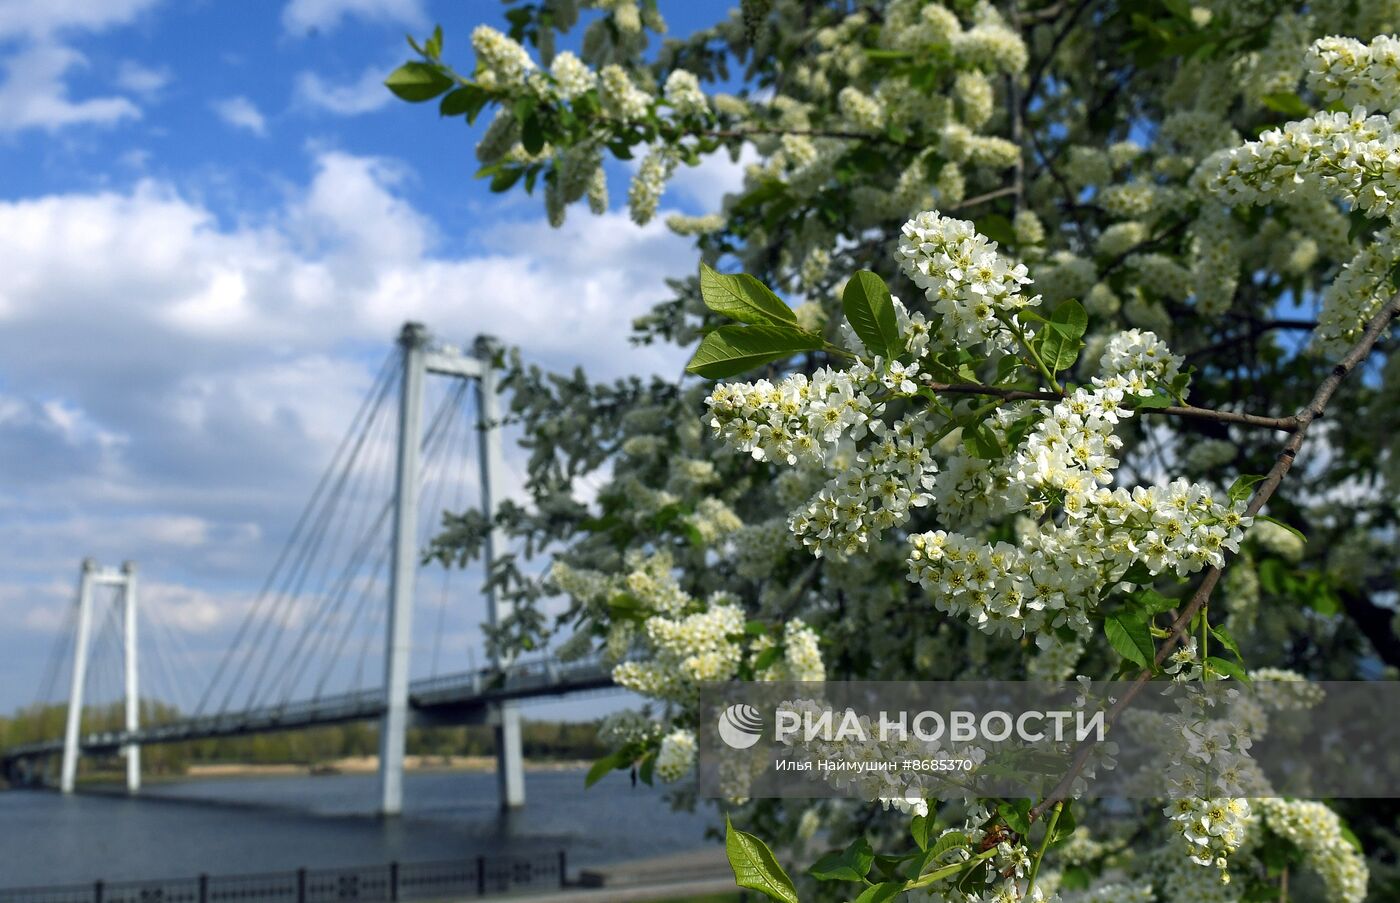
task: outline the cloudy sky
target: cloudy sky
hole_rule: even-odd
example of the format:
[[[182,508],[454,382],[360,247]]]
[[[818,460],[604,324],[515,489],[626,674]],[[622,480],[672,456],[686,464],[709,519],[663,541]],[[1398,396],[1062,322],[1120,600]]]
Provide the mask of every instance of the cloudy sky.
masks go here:
[[[626,324],[664,293],[663,278],[694,266],[688,245],[658,224],[636,228],[620,208],[600,218],[576,208],[561,231],[547,227],[537,198],[492,196],[474,177],[473,130],[393,99],[379,83],[407,54],[403,34],[445,25],[448,57],[468,68],[470,28],[479,21],[501,22],[499,2],[453,0],[0,0],[0,536],[0,712],[34,701],[49,652],[71,606],[80,559],[139,561],[151,635],[174,633],[173,670],[196,674],[227,644],[405,319],[422,320],[441,336],[465,343],[478,332],[494,333],[548,367],[583,365],[599,376],[678,369],[676,352],[627,346]],[[692,213],[710,210],[739,177],[732,166],[688,172],[662,204]],[[445,619],[444,659],[464,662],[482,612],[464,594]],[[673,32],[684,33],[713,18],[726,3],[662,2]],[[415,642],[425,647],[436,621],[423,615]],[[612,195],[625,199],[625,171],[617,170]]]

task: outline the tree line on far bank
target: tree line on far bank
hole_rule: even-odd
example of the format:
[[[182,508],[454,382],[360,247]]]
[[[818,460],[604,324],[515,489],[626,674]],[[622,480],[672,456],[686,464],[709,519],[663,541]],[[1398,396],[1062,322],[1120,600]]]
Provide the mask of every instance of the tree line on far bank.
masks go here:
[[[143,771],[149,774],[183,774],[190,765],[223,763],[319,765],[345,758],[378,754],[378,725],[373,722],[354,722],[281,732],[146,746],[142,753]],[[607,751],[597,738],[597,722],[524,721],[522,733],[525,758],[549,760],[594,759]],[[487,724],[409,729],[406,743],[409,756],[486,756],[494,754],[494,735]],[[0,749],[61,736],[66,718],[66,704],[25,707],[12,716],[0,716]],[[122,703],[84,708],[83,731],[117,730],[125,721]],[[175,707],[149,699],[142,702],[142,724],[159,724],[182,716]],[[102,758],[83,758],[84,769],[101,769],[108,764]]]

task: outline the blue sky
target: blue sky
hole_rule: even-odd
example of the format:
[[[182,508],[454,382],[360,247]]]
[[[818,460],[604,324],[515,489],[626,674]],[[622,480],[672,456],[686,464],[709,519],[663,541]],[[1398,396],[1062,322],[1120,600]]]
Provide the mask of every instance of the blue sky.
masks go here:
[[[70,606],[80,558],[139,561],[147,616],[181,637],[178,667],[196,683],[238,623],[403,320],[417,319],[459,343],[482,331],[496,334],[548,367],[586,366],[597,376],[679,370],[681,352],[626,344],[627,324],[666,292],[662,279],[695,266],[687,241],[669,235],[659,222],[637,228],[619,206],[601,218],[575,208],[561,231],[548,228],[537,198],[492,195],[473,176],[475,131],[389,97],[381,79],[409,53],[403,35],[444,24],[447,58],[470,69],[469,30],[479,21],[502,24],[503,5],[482,0],[299,0],[248,2],[149,0],[0,0],[0,518],[0,712],[33,701],[47,652]],[[740,180],[737,167],[719,160],[681,174],[662,207],[703,213]],[[467,663],[482,612],[469,600],[449,610],[442,649],[445,659]],[[723,13],[725,3],[662,2],[673,33],[685,33]],[[420,616],[416,643],[427,646],[434,616]],[[626,198],[625,170],[610,185],[614,200]]]

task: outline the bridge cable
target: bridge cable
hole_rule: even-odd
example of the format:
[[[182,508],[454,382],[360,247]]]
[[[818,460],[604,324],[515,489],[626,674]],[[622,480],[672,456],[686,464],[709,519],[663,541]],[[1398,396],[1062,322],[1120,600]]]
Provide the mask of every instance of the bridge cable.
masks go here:
[[[317,658],[330,632],[317,629],[328,613],[339,613],[353,581],[354,573],[368,554],[370,545],[377,530],[372,528],[345,567],[333,593],[323,596],[312,617],[300,633],[293,649],[283,661],[281,669],[267,686],[269,690],[288,676],[293,677],[290,684],[284,683],[284,703],[289,700],[308,663]],[[420,441],[425,465],[422,472],[424,476],[438,454],[446,415],[450,414],[450,398],[444,398],[433,417],[428,432]],[[253,706],[262,700],[260,696],[252,701]]]
[[[361,449],[369,429],[377,420],[391,389],[396,384],[398,352],[389,356],[370,392],[322,478],[277,563],[267,579],[228,653],[220,664],[221,674],[237,650],[242,655],[237,674],[230,680],[218,713],[226,712],[248,669],[262,647],[262,639],[268,628],[287,605],[288,585],[302,568],[309,551],[316,546],[314,535],[323,528],[327,509],[333,507],[330,497]],[[248,629],[256,621],[257,627],[250,646],[241,647]],[[196,712],[201,713],[217,681],[210,685]],[[267,613],[262,613],[263,604],[270,599],[271,604]],[[289,571],[284,572],[283,567],[289,559],[292,563]],[[322,496],[327,496],[326,504],[322,504]],[[279,587],[274,595],[273,586]]]
[[[195,717],[203,713],[211,697],[252,623],[256,620],[261,606],[277,579],[282,567],[316,506],[321,495],[338,468],[339,459],[347,450],[353,437],[357,432],[357,424],[371,410],[379,407],[395,373],[394,365],[400,360],[397,351],[388,354],[350,426],[315,488],[310,499],[300,515],[257,595],[253,605],[241,623],[228,649],[216,668],[212,678],[201,695],[193,713]]]
[[[443,637],[445,630],[445,618],[452,579],[454,570],[450,562],[440,562],[442,575],[439,594],[436,623],[433,633],[433,646],[429,674],[435,678],[439,672],[439,662]],[[458,458],[460,466],[456,469],[451,502],[453,513],[461,513],[466,480],[466,467],[469,459],[468,448],[471,431],[468,426],[468,420],[464,395],[462,408],[458,420],[462,427],[460,438],[453,444],[461,450]]]

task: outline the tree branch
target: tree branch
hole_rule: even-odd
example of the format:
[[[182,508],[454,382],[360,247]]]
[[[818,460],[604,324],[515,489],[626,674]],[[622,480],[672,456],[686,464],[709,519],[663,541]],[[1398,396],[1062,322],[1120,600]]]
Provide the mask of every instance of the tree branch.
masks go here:
[[[1279,418],[1198,407],[1188,405],[1157,408],[1138,408],[1138,413],[1170,416],[1291,432],[1298,428],[1298,421],[1296,417]],[[921,385],[937,393],[959,395],[971,395],[1001,398],[1007,400],[1034,400],[1057,401],[1063,398],[1065,394],[1044,390],[1030,391],[992,386],[976,383],[947,383],[925,382]]]
[[[1291,468],[1312,423],[1323,416],[1327,406],[1348,374],[1366,358],[1394,319],[1400,315],[1400,293],[1396,293],[1369,323],[1361,338],[1320,384],[1309,404],[1295,415],[1296,427],[1280,451],[1274,464],[1263,481],[1259,483],[1246,509],[1246,516],[1257,515],[1273,495]],[[1190,600],[1172,623],[1169,634],[1157,650],[1152,669],[1143,669],[1106,715],[1106,724],[1111,727],[1144,687],[1181,640],[1194,617],[1209,600],[1223,573],[1223,567],[1213,566],[1206,571]],[[1078,750],[1069,769],[1050,793],[1030,810],[1029,819],[1033,822],[1057,801],[1065,798],[1085,766],[1094,746],[1086,742]]]

